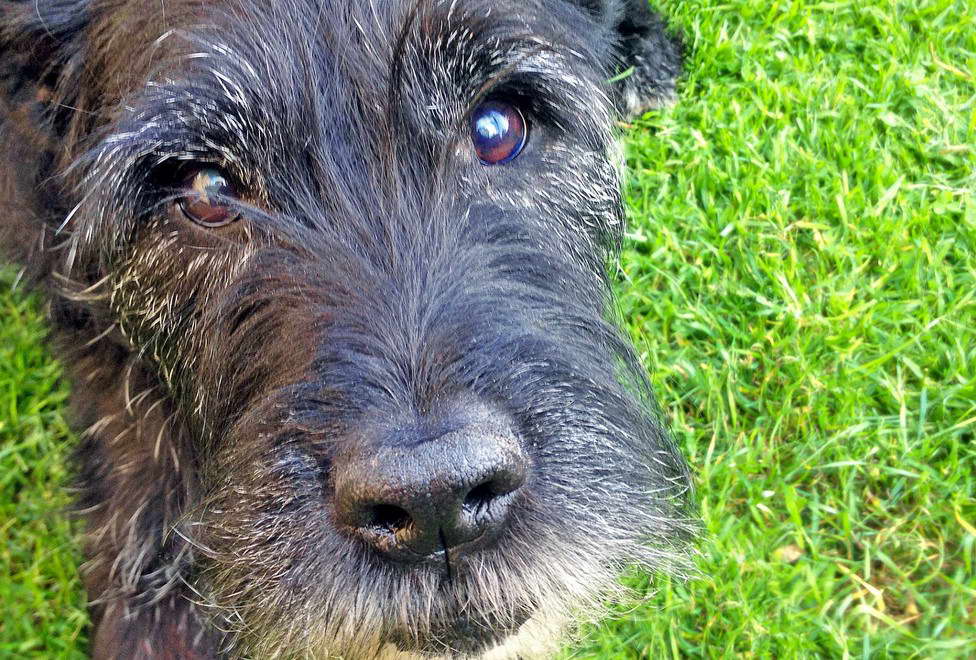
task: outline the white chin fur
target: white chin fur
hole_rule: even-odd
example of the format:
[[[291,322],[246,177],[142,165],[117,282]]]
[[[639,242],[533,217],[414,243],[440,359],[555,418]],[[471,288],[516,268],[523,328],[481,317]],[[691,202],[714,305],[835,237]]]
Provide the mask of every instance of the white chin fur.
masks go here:
[[[552,657],[566,640],[558,631],[564,631],[570,628],[570,620],[564,617],[560,619],[538,613],[521,626],[516,634],[508,638],[500,644],[480,654],[473,656],[462,656],[446,655],[434,656],[402,651],[392,645],[387,645],[377,657],[377,660],[530,660],[542,660]]]

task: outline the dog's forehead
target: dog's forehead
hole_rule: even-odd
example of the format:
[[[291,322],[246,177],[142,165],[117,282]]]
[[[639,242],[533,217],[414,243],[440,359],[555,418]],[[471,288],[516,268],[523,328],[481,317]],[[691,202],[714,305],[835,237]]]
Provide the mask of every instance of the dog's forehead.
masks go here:
[[[114,7],[115,20],[101,20],[92,32],[93,51],[113,52],[111,58],[93,58],[92,71],[117,88],[103,94],[121,113],[98,152],[134,167],[171,160],[202,160],[222,163],[250,188],[267,193],[268,176],[280,179],[276,186],[288,191],[297,176],[305,178],[303,186],[329,190],[346,187],[337,174],[360,179],[382,174],[382,165],[407,152],[414,166],[397,176],[425,176],[465,135],[466,118],[479,99],[506,84],[520,101],[557,131],[571,136],[576,147],[603,154],[610,140],[610,104],[605,94],[603,58],[583,27],[588,19],[576,4],[560,0],[419,0],[344,4],[330,0],[288,0],[272,3],[244,0],[210,4],[175,0],[136,13],[128,3]],[[122,32],[128,51],[118,54]]]
[[[604,59],[602,40],[594,38],[588,15],[575,4],[560,0],[410,0],[376,2],[372,0],[283,0],[271,3],[255,0],[227,0],[203,3],[198,0],[169,0],[163,3],[147,3],[140,0],[95,0],[90,46],[92,78],[112,87],[103,91],[109,101],[122,101],[146,83],[182,78],[192,72],[221,72],[244,89],[255,82],[284,91],[288,83],[334,93],[333,87],[354,82],[369,89],[375,98],[392,77],[421,79],[443,73],[444,67],[452,67],[457,75],[469,74],[473,86],[478,75],[504,69],[528,52],[546,50],[566,56],[549,60],[553,66],[573,58],[575,66],[591,64],[595,70]],[[249,73],[251,80],[233,80],[236,73]]]

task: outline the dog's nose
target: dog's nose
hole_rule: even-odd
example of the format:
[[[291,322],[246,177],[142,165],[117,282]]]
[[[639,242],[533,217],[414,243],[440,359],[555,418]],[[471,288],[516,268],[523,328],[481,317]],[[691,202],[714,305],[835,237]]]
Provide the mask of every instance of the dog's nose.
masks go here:
[[[433,558],[449,550],[449,559],[492,542],[506,526],[530,470],[529,461],[507,416],[481,403],[467,402],[431,419],[383,431],[383,441],[362,443],[354,455],[339,456],[332,468],[335,508],[339,525],[392,559],[409,562]]]

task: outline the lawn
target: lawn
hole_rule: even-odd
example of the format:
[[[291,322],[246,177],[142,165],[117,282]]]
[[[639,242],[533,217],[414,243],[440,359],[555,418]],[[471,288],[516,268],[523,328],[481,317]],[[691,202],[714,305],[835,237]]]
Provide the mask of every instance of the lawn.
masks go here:
[[[665,0],[660,3],[687,40],[688,68],[675,106],[652,112],[624,127],[629,167],[626,190],[631,222],[620,278],[621,307],[679,441],[695,470],[704,532],[696,560],[698,575],[685,582],[642,576],[628,578],[647,598],[596,627],[565,657],[618,658],[682,656],[833,657],[976,657],[976,20],[976,0],[842,0],[827,2]],[[13,284],[10,272],[0,281],[0,539],[0,657],[78,657],[87,633],[76,566],[79,556],[74,529],[57,512],[66,502],[64,457],[72,440],[61,415],[66,394],[57,365],[43,348],[40,305]]]

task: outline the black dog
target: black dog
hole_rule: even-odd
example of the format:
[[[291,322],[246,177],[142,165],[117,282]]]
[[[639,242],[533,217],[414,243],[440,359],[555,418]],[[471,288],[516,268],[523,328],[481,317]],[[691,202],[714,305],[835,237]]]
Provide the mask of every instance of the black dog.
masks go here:
[[[674,568],[690,535],[687,468],[660,422],[630,343],[607,319],[612,303],[607,268],[617,253],[623,220],[612,128],[614,118],[668,97],[679,68],[679,50],[641,0],[538,0],[270,1],[0,0],[0,244],[50,297],[55,340],[74,381],[72,408],[82,439],[77,456],[82,511],[88,523],[86,584],[92,603],[97,657],[376,657],[545,655],[576,620],[595,614],[625,567]]]

